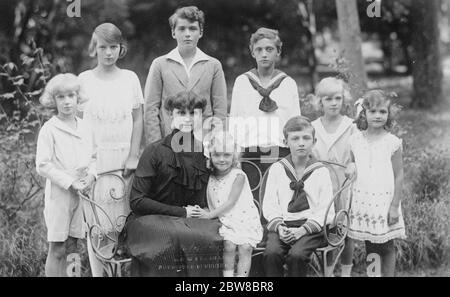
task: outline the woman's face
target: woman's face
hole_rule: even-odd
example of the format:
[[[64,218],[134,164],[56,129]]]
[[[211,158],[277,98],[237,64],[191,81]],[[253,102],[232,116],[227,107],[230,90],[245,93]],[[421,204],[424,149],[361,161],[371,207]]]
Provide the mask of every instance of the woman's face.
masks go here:
[[[110,43],[101,38],[98,38],[96,47],[96,51],[98,64],[109,66],[114,65],[117,61],[119,57],[121,47],[119,43]]]
[[[181,132],[188,133],[192,132],[195,129],[202,126],[202,110],[200,109],[188,110],[187,108],[183,109],[175,108],[172,112],[172,128],[180,130]]]

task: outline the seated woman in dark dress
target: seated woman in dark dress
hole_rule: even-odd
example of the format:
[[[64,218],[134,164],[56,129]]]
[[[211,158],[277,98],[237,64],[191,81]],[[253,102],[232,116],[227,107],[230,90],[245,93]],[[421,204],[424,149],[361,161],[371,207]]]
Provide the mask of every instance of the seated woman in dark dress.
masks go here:
[[[220,224],[218,220],[199,219],[207,206],[206,191],[209,175],[203,150],[202,142],[194,137],[194,122],[201,127],[202,121],[201,115],[206,105],[206,100],[198,98],[193,92],[182,92],[167,100],[164,107],[171,113],[173,132],[164,138],[151,144],[144,150],[135,173],[130,196],[130,202],[132,213],[124,229],[125,244],[132,257],[131,274],[135,276],[220,276],[221,270],[222,238],[217,234]]]

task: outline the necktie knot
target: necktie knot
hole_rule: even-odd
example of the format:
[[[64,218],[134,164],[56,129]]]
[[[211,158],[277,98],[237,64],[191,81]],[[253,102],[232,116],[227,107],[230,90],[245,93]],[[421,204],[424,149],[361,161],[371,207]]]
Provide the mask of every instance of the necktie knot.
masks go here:
[[[297,181],[298,182],[294,181],[291,181],[290,184],[290,189],[296,192],[296,195],[299,191],[303,190],[304,186],[304,182],[301,180]]]

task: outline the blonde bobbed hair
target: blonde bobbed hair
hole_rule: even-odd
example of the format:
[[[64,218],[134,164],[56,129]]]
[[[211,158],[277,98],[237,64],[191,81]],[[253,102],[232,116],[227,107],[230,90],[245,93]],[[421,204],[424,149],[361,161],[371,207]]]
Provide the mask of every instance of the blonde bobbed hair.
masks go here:
[[[47,108],[56,108],[55,94],[56,95],[63,92],[71,91],[75,91],[77,94],[77,101],[79,105],[89,100],[83,89],[81,83],[78,77],[71,73],[66,73],[64,74],[58,74],[51,79],[47,84],[42,95],[39,100],[42,105]]]

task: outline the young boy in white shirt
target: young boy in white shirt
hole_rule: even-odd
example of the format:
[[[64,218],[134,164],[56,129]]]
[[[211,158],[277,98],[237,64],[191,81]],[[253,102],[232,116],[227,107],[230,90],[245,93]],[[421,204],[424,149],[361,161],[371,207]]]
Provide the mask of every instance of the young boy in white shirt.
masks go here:
[[[288,276],[306,276],[307,265],[314,250],[327,244],[323,233],[325,216],[327,208],[333,197],[332,184],[328,169],[323,167],[312,157],[311,152],[315,142],[315,131],[308,119],[300,116],[289,119],[284,127],[283,131],[285,144],[290,148],[290,154],[270,167],[265,188],[263,204],[263,214],[267,221],[268,235],[266,247],[263,258],[266,276],[274,276],[279,277],[284,275],[283,265],[286,260]],[[328,214],[327,223],[332,221],[334,214],[334,208],[331,208]]]

